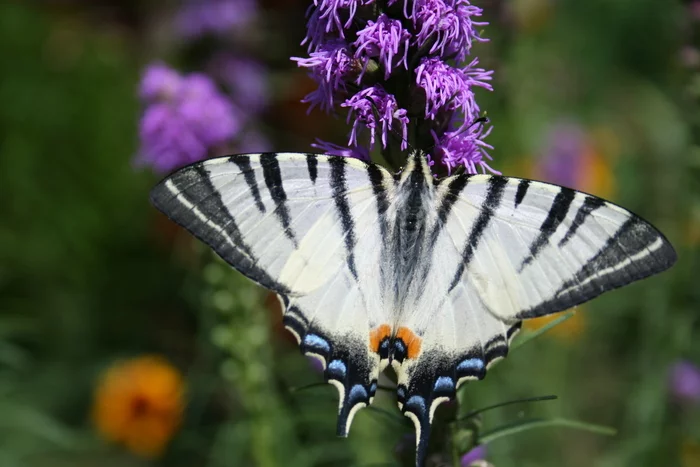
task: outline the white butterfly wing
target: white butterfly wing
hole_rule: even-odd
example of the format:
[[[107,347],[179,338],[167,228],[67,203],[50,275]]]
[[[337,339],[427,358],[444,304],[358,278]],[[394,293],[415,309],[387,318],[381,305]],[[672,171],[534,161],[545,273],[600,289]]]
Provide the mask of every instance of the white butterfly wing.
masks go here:
[[[602,293],[667,269],[675,262],[676,255],[672,247],[658,230],[634,214],[599,198],[556,185],[505,177],[460,175],[441,180],[436,187],[434,216],[429,216],[428,262],[431,266],[424,292],[413,297],[414,302],[403,311],[399,325],[412,330],[421,346],[419,356],[395,363],[399,380],[399,402],[403,412],[413,420],[417,430],[417,465],[421,465],[426,451],[429,431],[435,409],[440,403],[452,399],[459,384],[467,380],[483,378],[489,365],[507,355],[510,341],[520,327],[520,320],[561,311],[594,298]]]
[[[370,347],[370,330],[389,319],[383,313],[382,294],[379,289],[380,257],[386,239],[381,230],[386,225],[385,210],[393,194],[394,185],[391,175],[380,167],[352,159],[290,153],[277,154],[241,155],[210,160],[189,166],[168,177],[152,191],[151,200],[156,207],[214,249],[222,258],[249,278],[278,293],[285,306],[284,325],[295,335],[304,353],[320,359],[324,365],[326,379],[338,388],[340,395],[338,433],[345,436],[356,410],[370,403],[375,392],[379,368],[379,356]]]

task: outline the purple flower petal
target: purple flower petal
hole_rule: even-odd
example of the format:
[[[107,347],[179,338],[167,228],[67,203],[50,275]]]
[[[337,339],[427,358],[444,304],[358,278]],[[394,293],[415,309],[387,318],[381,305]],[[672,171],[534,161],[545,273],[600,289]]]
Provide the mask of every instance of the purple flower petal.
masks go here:
[[[476,86],[492,90],[491,86],[486,81],[491,80],[492,73],[476,67],[478,60],[476,59],[464,68],[454,68],[438,58],[423,58],[416,70],[416,84],[425,91],[426,105],[425,114],[427,118],[435,119],[439,112],[458,110],[470,118],[479,114],[479,109],[475,101],[472,88]]]
[[[366,161],[370,161],[369,151],[367,148],[356,146],[349,148],[337,145],[329,142],[323,141],[317,138],[316,143],[312,143],[311,146],[322,151],[324,154],[347,157],[350,157]]]
[[[296,61],[299,67],[309,68],[311,76],[319,85],[318,89],[307,95],[302,102],[310,104],[309,112],[316,106],[326,112],[330,112],[335,104],[335,97],[339,91],[346,91],[346,79],[359,71],[358,61],[351,56],[348,45],[344,40],[336,39],[323,44],[317,51],[310,53],[309,58],[292,57],[291,60]]]
[[[479,124],[466,126],[466,124],[454,131],[448,131],[440,138],[433,130],[432,134],[436,144],[433,154],[440,159],[447,168],[449,173],[458,166],[464,166],[467,172],[473,174],[478,173],[478,168],[481,168],[482,173],[490,172],[496,174],[501,174],[489,166],[486,160],[492,160],[486,150],[494,148],[482,140],[490,134],[491,128],[485,129],[483,125]]]
[[[485,459],[486,453],[486,445],[481,444],[475,447],[461,457],[460,464],[463,467],[468,467],[475,462]]]
[[[686,360],[680,360],[671,367],[669,375],[669,384],[671,394],[678,399],[695,403],[700,402],[700,368],[691,362]]]
[[[414,0],[411,17],[418,31],[416,39],[419,46],[424,46],[430,39],[434,42],[429,52],[435,54],[438,50],[443,57],[455,55],[455,59],[459,62],[463,61],[469,53],[473,40],[484,41],[479,35],[477,28],[487,25],[489,23],[473,21],[473,17],[481,16],[483,10],[470,4],[467,0]]]
[[[408,69],[407,56],[411,34],[401,26],[401,21],[389,18],[386,14],[381,14],[376,21],[369,20],[364,28],[357,33],[357,39],[353,44],[356,49],[355,58],[377,58],[379,62],[384,68],[384,79],[388,79],[394,67],[394,58],[397,57],[396,66],[403,64],[404,68]]]
[[[395,97],[387,93],[379,84],[361,91],[345,101],[341,106],[349,108],[348,123],[354,118],[349,144],[354,147],[358,145],[357,138],[359,130],[364,127],[370,130],[370,148],[374,147],[378,121],[381,125],[381,131],[380,135],[382,146],[386,148],[388,134],[393,125],[394,120],[398,121],[401,129],[402,138],[401,149],[407,149],[407,128],[409,121],[406,110],[399,108]]]

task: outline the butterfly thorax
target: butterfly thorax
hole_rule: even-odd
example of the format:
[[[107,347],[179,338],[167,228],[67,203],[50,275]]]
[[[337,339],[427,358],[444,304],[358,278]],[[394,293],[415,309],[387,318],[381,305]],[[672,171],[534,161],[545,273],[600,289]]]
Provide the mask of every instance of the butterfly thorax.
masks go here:
[[[418,296],[414,293],[424,289],[427,275],[428,262],[422,261],[428,248],[428,227],[434,215],[432,207],[434,203],[434,190],[429,169],[423,156],[416,152],[410,159],[406,167],[399,175],[396,195],[393,228],[393,235],[394,241],[391,261],[394,265],[393,276],[393,285],[394,305],[396,310],[401,310],[410,305],[404,302],[407,296]]]

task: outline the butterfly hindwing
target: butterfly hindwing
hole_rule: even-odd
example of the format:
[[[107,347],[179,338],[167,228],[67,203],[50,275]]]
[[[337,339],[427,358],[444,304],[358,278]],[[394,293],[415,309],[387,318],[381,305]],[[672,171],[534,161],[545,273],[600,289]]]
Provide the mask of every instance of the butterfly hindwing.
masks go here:
[[[379,368],[379,356],[368,347],[370,330],[389,320],[383,314],[382,297],[378,282],[362,278],[379,276],[380,257],[386,238],[381,234],[386,206],[393,195],[393,177],[383,169],[352,159],[301,154],[257,154],[214,159],[192,165],[173,174],[153,190],[151,198],[156,207],[210,246],[227,262],[251,279],[279,294],[285,307],[284,323],[299,341],[302,352],[320,360],[324,364],[326,380],[338,388],[340,396],[338,434],[346,435],[353,416],[357,409],[369,404],[374,395]]]

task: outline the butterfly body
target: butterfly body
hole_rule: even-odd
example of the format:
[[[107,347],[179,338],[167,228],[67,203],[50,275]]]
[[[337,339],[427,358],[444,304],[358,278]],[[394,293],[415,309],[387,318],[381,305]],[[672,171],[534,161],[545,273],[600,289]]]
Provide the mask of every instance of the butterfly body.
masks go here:
[[[267,154],[233,156],[198,163],[174,173],[152,191],[152,201],[158,208],[214,249],[223,259],[251,279],[278,293],[284,306],[284,324],[296,338],[303,352],[323,362],[325,379],[339,390],[338,435],[346,436],[355,413],[373,401],[380,372],[390,364],[398,376],[397,399],[402,412],[414,422],[417,434],[417,466],[424,462],[432,418],[438,405],[453,398],[460,383],[484,377],[489,366],[507,355],[509,343],[520,328],[521,320],[565,310],[615,288],[669,268],[676,258],[673,248],[655,228],[626,210],[593,196],[550,184],[507,177],[463,174],[436,181],[421,153],[411,154],[403,171],[394,176],[378,165],[341,157],[307,154]]]

